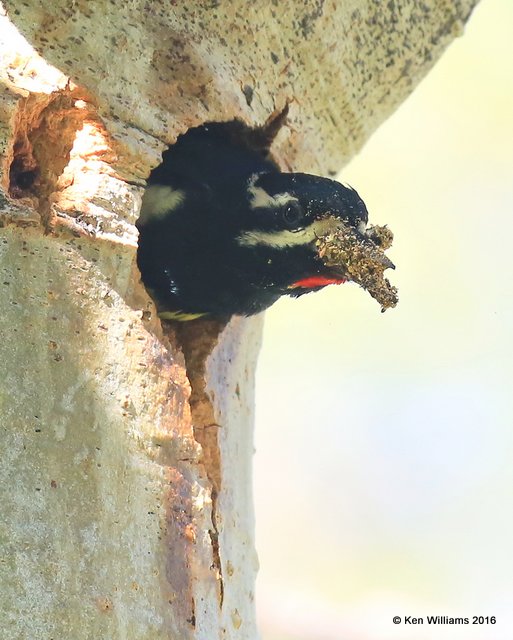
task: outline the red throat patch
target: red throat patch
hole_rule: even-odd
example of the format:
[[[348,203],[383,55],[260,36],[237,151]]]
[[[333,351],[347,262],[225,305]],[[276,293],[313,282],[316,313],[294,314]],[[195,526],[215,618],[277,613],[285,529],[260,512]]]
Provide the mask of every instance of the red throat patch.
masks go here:
[[[292,284],[289,288],[314,288],[323,287],[332,284],[341,284],[347,281],[345,280],[347,279],[330,277],[320,276],[312,276],[298,281]]]

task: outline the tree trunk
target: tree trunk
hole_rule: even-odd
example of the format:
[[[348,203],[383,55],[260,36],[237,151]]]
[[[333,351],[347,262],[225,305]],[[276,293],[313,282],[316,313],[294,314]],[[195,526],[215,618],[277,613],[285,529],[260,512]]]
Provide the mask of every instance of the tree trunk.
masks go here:
[[[234,318],[226,327],[214,322],[200,322],[178,329],[160,324],[135,269],[136,221],[144,181],[167,145],[188,128],[205,122],[238,119],[252,128],[274,120],[281,125],[270,152],[284,169],[333,174],[356,152],[379,123],[409,94],[467,20],[475,0],[311,2],[158,2],[6,1],[0,15],[0,154],[0,220],[1,426],[0,543],[0,626],[2,638],[171,639],[255,638],[254,584],[257,562],[254,549],[251,477],[254,367],[259,345],[262,318]]]

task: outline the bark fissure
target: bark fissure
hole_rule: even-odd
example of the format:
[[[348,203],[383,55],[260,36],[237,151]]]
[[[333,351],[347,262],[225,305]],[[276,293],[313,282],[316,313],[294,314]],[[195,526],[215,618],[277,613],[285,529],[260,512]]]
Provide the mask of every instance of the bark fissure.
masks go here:
[[[211,488],[211,520],[212,526],[208,533],[211,541],[213,562],[212,568],[215,572],[217,581],[219,609],[222,609],[224,598],[224,582],[219,542],[218,507],[218,499],[222,486],[221,454],[218,439],[218,430],[223,427],[216,422],[213,401],[206,389],[206,361],[217,343],[220,334],[225,326],[224,322],[198,320],[177,325],[176,333],[184,355],[187,376],[191,386],[190,404],[194,437],[201,447],[200,463],[203,467]]]

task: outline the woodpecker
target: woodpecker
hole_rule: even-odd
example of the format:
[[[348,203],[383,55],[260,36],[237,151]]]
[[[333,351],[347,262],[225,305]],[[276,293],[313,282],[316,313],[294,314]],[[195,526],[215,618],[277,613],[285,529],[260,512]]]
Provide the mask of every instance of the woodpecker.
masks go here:
[[[203,317],[249,316],[263,311],[284,295],[295,297],[346,281],[349,275],[343,265],[327,266],[320,256],[316,240],[334,229],[340,221],[368,243],[372,242],[365,236],[368,217],[366,206],[355,190],[336,181],[308,174],[283,172],[261,151],[230,135],[225,124],[214,123],[189,130],[164,154],[163,163],[151,173],[143,198],[138,224],[139,236],[138,263],[143,282],[156,304],[160,318],[185,321]]]

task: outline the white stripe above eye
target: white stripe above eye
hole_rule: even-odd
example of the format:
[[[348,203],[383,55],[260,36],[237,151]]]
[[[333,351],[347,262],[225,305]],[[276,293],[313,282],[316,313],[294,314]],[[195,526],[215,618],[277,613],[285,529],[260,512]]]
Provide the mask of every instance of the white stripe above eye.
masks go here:
[[[251,196],[250,205],[252,209],[280,207],[292,201],[298,202],[297,198],[288,193],[280,193],[273,196],[268,193],[261,187],[254,185],[260,176],[260,174],[255,174],[248,180],[248,192]]]
[[[262,245],[274,248],[279,248],[297,246],[306,246],[314,242],[321,236],[338,227],[333,218],[326,218],[328,219],[318,220],[313,222],[305,228],[296,231],[288,230],[264,231],[255,230],[247,231],[235,238],[240,245],[249,247],[253,246]]]
[[[164,217],[170,213],[185,201],[185,195],[183,191],[175,189],[166,185],[151,185],[145,189],[143,196],[139,219],[139,222],[144,223],[150,220]]]

